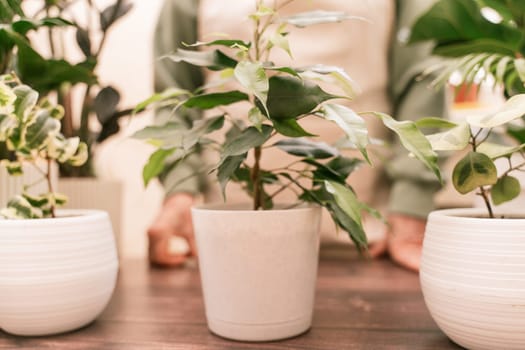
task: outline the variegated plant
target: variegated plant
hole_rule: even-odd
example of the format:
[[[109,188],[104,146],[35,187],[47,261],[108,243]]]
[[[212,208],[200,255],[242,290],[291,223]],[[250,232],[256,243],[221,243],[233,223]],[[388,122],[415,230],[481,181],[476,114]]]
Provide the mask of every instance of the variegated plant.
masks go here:
[[[186,63],[219,72],[220,79],[194,91],[173,89],[154,95],[136,107],[138,112],[149,106],[173,108],[173,118],[165,125],[147,127],[135,134],[136,138],[147,140],[158,148],[152,155],[144,169],[143,176],[145,184],[165,171],[176,171],[185,158],[207,147],[220,152],[220,162],[211,165],[223,190],[229,181],[239,182],[253,199],[253,209],[272,209],[274,198],[284,190],[291,189],[297,194],[299,201],[316,203],[327,208],[336,224],[347,232],[359,248],[366,248],[366,236],[363,230],[361,214],[364,210],[376,215],[376,211],[359,201],[347,179],[363,160],[344,157],[334,145],[312,140],[317,131],[303,129],[302,118],[313,117],[335,123],[345,132],[344,144],[360,151],[363,159],[369,163],[367,148],[370,138],[362,115],[343,105],[331,101],[337,99],[353,100],[360,88],[341,68],[321,64],[307,67],[278,66],[269,60],[273,49],[283,50],[292,57],[288,40],[288,26],[304,27],[317,24],[338,22],[354,18],[342,12],[316,11],[281,17],[277,11],[294,0],[272,1],[256,0],[256,11],[249,16],[253,29],[253,40],[249,42],[227,38],[188,45],[163,58]],[[412,122],[398,122],[386,114],[371,112],[366,114],[379,119],[400,136],[403,145],[439,175],[436,163],[437,156],[430,148],[430,144]],[[263,169],[260,162],[261,154],[269,147],[275,147],[297,158],[287,166],[279,169]],[[218,115],[214,117],[202,117],[187,121],[180,118],[179,112],[186,109],[216,110]],[[240,102],[249,105],[244,115],[231,115],[221,107]],[[228,125],[224,142],[219,143],[207,135],[224,127]],[[338,94],[328,93],[319,86],[320,82],[337,90]],[[225,81],[236,84],[237,89],[225,88]],[[278,141],[273,138],[277,135],[285,136]],[[211,168],[202,168],[203,173],[209,172]],[[166,169],[165,159],[171,159]],[[248,158],[250,151],[254,157]]]
[[[60,119],[63,115],[63,108],[45,99],[39,101],[39,94],[29,86],[21,84],[15,75],[0,75],[0,142],[5,144],[11,154],[9,159],[2,159],[1,162],[11,176],[19,176],[23,174],[24,164],[35,167],[42,175],[41,181],[48,181],[48,192],[37,195],[31,195],[27,192],[34,184],[25,184],[24,192],[16,196],[8,202],[8,206],[0,211],[0,218],[17,219],[55,217],[55,208],[65,203],[66,199],[64,195],[54,192],[51,183],[52,162],[67,163],[77,166],[83,164],[87,159],[87,147],[78,137],[66,138],[60,133]],[[40,164],[46,164],[43,170]]]
[[[464,84],[478,83],[482,81],[503,87],[505,95],[510,98],[499,111],[481,117],[473,116],[458,124],[429,119],[419,121],[421,126],[446,127],[450,130],[428,136],[435,151],[463,151],[470,148],[466,156],[458,162],[453,171],[452,180],[457,192],[464,194],[475,191],[484,199],[490,217],[494,217],[493,206],[515,199],[521,193],[521,186],[514,174],[525,171],[525,96],[525,2],[521,0],[496,1],[492,0],[439,0],[414,23],[410,39],[412,43],[430,41],[434,44],[434,53],[450,58],[430,69],[442,69],[432,84],[439,86],[444,85],[455,71],[460,73]],[[501,158],[506,160],[507,167],[498,174],[494,161]]]

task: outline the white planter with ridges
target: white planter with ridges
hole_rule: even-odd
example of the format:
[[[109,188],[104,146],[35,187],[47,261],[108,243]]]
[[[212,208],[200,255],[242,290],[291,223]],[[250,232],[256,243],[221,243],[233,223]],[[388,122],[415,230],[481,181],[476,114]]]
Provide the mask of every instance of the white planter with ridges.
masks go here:
[[[77,329],[93,321],[103,310],[109,301],[115,287],[118,267],[118,263],[114,238],[107,213],[100,211],[74,210],[59,211],[59,217],[52,219],[18,220],[0,220],[0,328],[11,334],[33,336],[59,333]]]
[[[492,219],[482,218],[485,214],[485,209],[479,209],[452,209],[433,212],[429,215],[424,242],[420,278],[425,301],[433,318],[447,335],[458,344],[469,349],[483,350],[506,349],[524,349],[525,342],[525,218]]]
[[[192,213],[199,255],[199,262],[208,326],[212,332],[226,338],[249,341],[265,341],[282,339],[297,335],[310,329],[312,319],[318,261],[319,239],[320,208],[316,207],[261,211],[243,210],[249,206],[219,205],[205,205],[193,209]]]

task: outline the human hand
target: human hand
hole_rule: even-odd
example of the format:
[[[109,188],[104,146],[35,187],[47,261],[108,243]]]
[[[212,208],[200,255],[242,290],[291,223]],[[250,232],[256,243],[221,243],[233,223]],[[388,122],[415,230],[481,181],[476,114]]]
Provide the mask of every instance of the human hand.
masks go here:
[[[422,246],[426,223],[427,220],[403,214],[392,214],[388,216],[389,228],[387,234],[387,249],[390,256],[393,261],[403,267],[413,271],[418,272],[419,270],[422,250]]]
[[[196,256],[197,252],[196,247],[191,216],[191,208],[195,201],[195,197],[187,193],[176,193],[167,198],[164,202],[157,217],[148,230],[149,256],[149,260],[152,264],[165,267],[175,267],[182,266],[186,261],[190,257]],[[189,251],[184,253],[173,252],[170,248],[170,243],[173,237],[179,237],[187,241],[189,247]]]

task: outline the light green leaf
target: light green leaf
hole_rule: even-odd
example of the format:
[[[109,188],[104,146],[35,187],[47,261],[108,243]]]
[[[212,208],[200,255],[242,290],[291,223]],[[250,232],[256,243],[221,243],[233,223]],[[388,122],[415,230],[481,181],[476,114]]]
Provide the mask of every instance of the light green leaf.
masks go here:
[[[477,152],[469,152],[465,157],[458,162],[454,168],[452,176],[453,185],[458,192],[462,194],[468,193],[481,186],[494,185],[497,181],[497,170],[492,160],[485,154]]]
[[[302,28],[312,25],[328,23],[332,23],[341,22],[345,20],[353,19],[365,21],[369,21],[366,18],[357,16],[350,16],[344,12],[338,11],[332,11],[317,10],[313,11],[298,13],[294,15],[282,18],[281,21],[293,25],[297,27]]]
[[[491,191],[491,198],[494,204],[498,205],[511,200],[517,197],[521,192],[521,188],[519,180],[514,177],[507,175],[499,178],[496,184],[492,186]]]
[[[358,148],[365,159],[370,163],[366,148],[369,143],[368,130],[364,119],[348,107],[336,104],[327,104],[323,107],[325,114],[325,118],[336,123],[346,134],[350,142],[354,144]]]
[[[457,126],[451,129],[444,132],[428,135],[427,137],[434,151],[450,151],[463,150],[468,146],[470,138],[470,129],[467,123],[462,122]]]
[[[274,34],[274,35],[270,37],[270,43],[274,46],[279,48],[283,50],[288,54],[290,58],[293,58],[288,39],[287,39],[286,35],[278,31]]]
[[[310,133],[303,129],[301,125],[294,119],[276,119],[272,120],[273,125],[275,129],[279,134],[290,137],[311,137],[316,135]]]
[[[525,83],[525,59],[523,58],[516,58],[518,59],[514,59],[514,65],[518,74],[519,77],[522,82]]]
[[[450,129],[455,127],[459,125],[458,124],[439,117],[424,117],[426,118],[421,118],[415,121],[416,126],[421,129],[422,128],[431,128]]]
[[[520,118],[525,115],[525,94],[519,94],[514,96],[507,100],[500,110],[493,114],[485,116],[470,116],[465,119],[469,124],[477,127],[486,128],[491,128],[503,125],[509,122]]]
[[[348,215],[357,223],[361,225],[362,221],[361,214],[361,205],[355,194],[352,190],[345,186],[339,183],[332,181],[325,180],[324,184],[328,192],[334,196],[336,202],[343,211]]]
[[[0,160],[0,166],[1,166],[5,167],[9,175],[14,176],[18,176],[23,175],[23,171],[22,164],[18,161],[10,161],[6,159],[2,159],[4,160]]]
[[[402,145],[412,154],[426,165],[436,176],[441,183],[443,181],[441,175],[437,162],[438,158],[437,154],[433,151],[430,143],[426,137],[419,130],[414,122],[408,121],[397,121],[387,114],[375,112],[371,112],[372,114],[381,119],[385,126],[396,133],[400,140]]]
[[[243,86],[252,94],[257,97],[264,107],[266,109],[269,87],[269,80],[261,63],[258,63],[243,61],[237,64],[234,70],[234,74],[239,83]]]
[[[525,144],[514,146],[501,145],[499,144],[488,142],[483,142],[477,147],[477,151],[486,155],[491,159],[495,159],[503,157],[507,157],[525,148]]]
[[[14,106],[15,107],[14,111],[18,118],[20,122],[26,123],[28,119],[31,111],[35,106],[38,100],[38,94],[36,91],[25,85],[19,85],[13,89],[13,91],[17,97]]]
[[[237,61],[221,52],[220,50],[206,51],[198,51],[181,49],[179,48],[172,54],[161,57],[170,59],[176,62],[186,62],[193,65],[197,66],[206,67],[212,70],[222,70],[226,68],[233,68],[237,65]]]
[[[159,175],[164,170],[165,166],[165,160],[175,152],[175,149],[159,149],[153,153],[152,153],[143,169],[142,175],[145,188],[151,180]]]
[[[337,86],[346,94],[348,98],[354,98],[362,91],[358,84],[340,67],[323,65],[318,64],[313,66],[305,67],[298,69],[300,75],[303,79],[319,81],[331,85]]]
[[[7,111],[7,108],[13,105],[16,100],[17,96],[10,87],[2,82],[0,82],[0,112],[5,111],[3,110]]]
[[[309,140],[305,138],[296,138],[290,139],[281,140],[273,145],[276,146],[283,151],[296,156],[306,157],[310,158],[323,159],[338,156],[339,154],[338,150],[334,148],[323,142],[316,142]]]
[[[262,132],[262,128],[263,122],[267,120],[267,119],[261,112],[257,107],[254,107],[249,110],[248,115],[248,120],[261,132]]]
[[[171,88],[159,93],[154,94],[147,99],[141,102],[134,108],[133,113],[134,114],[141,112],[147,108],[151,105],[160,102],[177,98],[177,97],[190,94],[188,90]]]

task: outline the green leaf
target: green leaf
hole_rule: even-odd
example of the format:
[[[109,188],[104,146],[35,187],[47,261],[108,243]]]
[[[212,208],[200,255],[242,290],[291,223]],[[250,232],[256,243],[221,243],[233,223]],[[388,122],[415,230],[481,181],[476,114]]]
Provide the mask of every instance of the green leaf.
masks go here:
[[[225,143],[224,146],[221,157],[223,160],[231,156],[241,155],[256,147],[263,145],[266,140],[270,137],[273,129],[270,125],[262,125],[262,132],[258,131],[256,127],[249,127],[245,129],[239,134]]]
[[[12,106],[15,102],[17,98],[17,96],[13,90],[7,85],[2,82],[0,82],[0,108],[6,108]]]
[[[469,145],[470,135],[470,129],[467,123],[462,122],[457,126],[451,129],[444,132],[428,135],[426,135],[434,151],[456,151],[465,149]]]
[[[453,185],[458,192],[462,194],[468,193],[481,186],[492,185],[497,182],[497,170],[492,160],[485,154],[477,152],[469,152],[465,157],[458,162],[454,168],[452,176]]]
[[[235,68],[238,62],[225,54],[219,50],[207,51],[198,51],[181,49],[179,48],[172,54],[161,57],[162,58],[167,58],[172,60],[175,62],[186,62],[195,66],[207,67],[211,70],[222,70],[228,68]]]
[[[420,41],[433,40],[437,41],[437,47],[443,47],[450,44],[457,45],[465,42],[469,43],[474,40],[483,39],[489,39],[495,42],[499,42],[499,47],[504,45],[512,53],[519,51],[523,36],[520,30],[508,24],[504,23],[495,24],[487,20],[481,13],[481,9],[476,0],[440,0],[417,20],[413,26],[410,41],[411,43]]]
[[[55,134],[59,133],[60,129],[60,122],[50,116],[49,112],[45,110],[40,110],[36,116],[34,122],[27,127],[25,139],[27,140],[25,146],[31,149],[37,150],[42,148],[46,146],[45,143],[48,138]]]
[[[252,124],[252,125],[256,127],[258,131],[262,132],[262,128],[263,122],[267,120],[267,119],[261,112],[257,107],[253,107],[249,110],[248,115],[248,119]]]
[[[525,94],[520,94],[512,97],[508,100],[505,103],[496,113],[485,116],[470,116],[466,118],[467,122],[471,125],[478,127],[485,128],[491,128],[499,126],[522,117],[525,115]]]
[[[120,94],[114,87],[108,86],[101,89],[96,96],[93,102],[93,109],[94,109],[98,119],[101,124],[105,123],[114,115],[117,110],[118,105],[120,101]]]
[[[331,162],[324,164],[310,158],[306,158],[301,161],[314,166],[317,168],[313,172],[315,182],[329,180],[344,184],[348,175],[353,169],[348,167],[344,168],[336,168],[338,167],[331,168],[334,166],[340,166],[340,164],[331,164]]]
[[[443,181],[441,175],[438,164],[438,156],[432,149],[431,145],[427,138],[421,133],[414,122],[408,121],[396,121],[390,116],[384,113],[372,112],[372,114],[381,119],[385,126],[396,133],[399,138],[402,145],[412,154],[426,165],[436,176],[441,183]]]
[[[318,85],[313,84],[294,77],[286,76],[274,76],[269,79],[269,88],[267,106],[269,115],[271,120],[289,119],[304,115],[314,111],[322,102],[339,97],[327,93],[321,89]]]
[[[227,183],[232,179],[242,163],[246,158],[247,154],[245,153],[240,155],[228,156],[223,159],[218,169],[217,175],[219,183],[221,187],[223,198],[226,199],[225,191]]]
[[[310,158],[323,159],[337,156],[339,154],[338,150],[334,148],[323,142],[316,142],[303,138],[295,138],[293,139],[289,139],[281,140],[273,145],[276,146],[283,151],[296,156],[306,157]]]
[[[367,162],[370,163],[366,147],[369,143],[368,130],[364,119],[351,109],[341,105],[333,104],[327,104],[324,106],[325,118],[328,120],[335,122],[345,133],[351,143],[355,145],[357,149],[359,149],[361,153]]]
[[[338,183],[330,181],[325,181],[324,184],[327,191],[334,196],[335,201],[340,209],[355,223],[351,229],[350,235],[352,236],[353,240],[359,242],[361,248],[365,248],[367,243],[366,235],[363,230],[361,213],[362,207],[354,192],[350,188]]]
[[[244,61],[238,63],[234,70],[234,74],[239,83],[243,86],[261,102],[265,107],[267,102],[269,86],[269,82],[264,69],[261,63],[257,63]]]
[[[155,93],[147,99],[141,102],[134,108],[133,113],[135,114],[141,112],[147,108],[151,105],[159,102],[173,99],[177,97],[190,94],[189,91],[181,89],[171,88],[159,93]]]
[[[191,47],[212,46],[219,46],[232,47],[239,46],[243,47],[250,48],[251,44],[250,42],[245,42],[241,40],[229,39],[217,39],[219,40],[215,40],[206,42],[198,42],[191,44],[183,44],[187,47]]]
[[[311,137],[316,135],[310,133],[303,129],[301,125],[294,119],[277,119],[272,121],[273,125],[275,129],[279,134],[290,137]]]
[[[159,175],[164,170],[165,166],[165,160],[175,152],[175,149],[159,149],[149,156],[148,161],[144,167],[142,175],[145,188],[151,180]]]
[[[437,47],[433,50],[433,54],[451,57],[458,57],[475,53],[490,53],[508,55],[513,55],[514,51],[509,46],[506,42],[494,39],[481,38],[481,39],[472,40],[468,42],[453,43],[447,44],[443,44]]]
[[[516,58],[518,59],[514,59],[514,66],[516,70],[521,81],[525,84],[525,59],[523,58]]]
[[[368,21],[366,18],[357,16],[351,16],[341,11],[334,11],[314,10],[316,11],[303,12],[295,14],[294,15],[282,18],[282,22],[288,23],[297,27],[302,28],[313,25],[328,23],[334,23],[341,22],[345,20],[354,19]]]
[[[426,118],[421,118],[415,121],[416,126],[421,129],[422,128],[429,128],[450,129],[455,127],[459,125],[458,124],[439,117],[424,117]]]
[[[107,7],[100,12],[100,16],[99,20],[102,31],[107,31],[111,25],[112,25],[119,19],[126,15],[132,8],[133,4],[126,1],[121,1],[117,0],[114,4]]]
[[[184,106],[190,108],[211,109],[219,106],[223,106],[231,104],[242,101],[245,101],[249,99],[248,95],[239,91],[228,91],[230,92],[216,93],[212,93],[193,96],[191,97],[183,103]]]
[[[519,180],[514,177],[507,175],[499,178],[496,184],[492,186],[491,191],[491,197],[494,204],[498,205],[511,200],[517,197],[521,192],[521,188]]]

